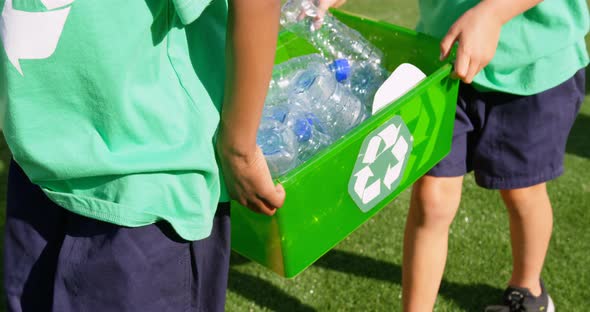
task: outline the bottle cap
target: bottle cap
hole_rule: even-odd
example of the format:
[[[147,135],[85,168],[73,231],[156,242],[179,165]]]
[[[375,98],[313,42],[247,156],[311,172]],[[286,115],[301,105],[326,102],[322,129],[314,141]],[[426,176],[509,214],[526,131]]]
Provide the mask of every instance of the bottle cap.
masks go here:
[[[294,128],[293,128],[295,133],[297,137],[297,142],[302,142],[309,141],[312,135],[312,126],[309,122],[307,118],[300,118],[295,121]]]
[[[346,81],[349,77],[351,72],[350,62],[346,59],[337,59],[330,65],[330,69],[335,73],[335,77],[338,82]]]

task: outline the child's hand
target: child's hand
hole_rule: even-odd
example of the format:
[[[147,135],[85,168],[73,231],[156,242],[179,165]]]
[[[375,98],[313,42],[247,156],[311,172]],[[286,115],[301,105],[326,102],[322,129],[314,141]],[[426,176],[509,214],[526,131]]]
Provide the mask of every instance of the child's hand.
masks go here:
[[[323,23],[323,19],[329,8],[334,7],[334,8],[339,7],[344,4],[347,0],[317,0],[318,10],[317,15],[314,20],[314,28],[319,29]]]
[[[458,41],[457,57],[455,63],[455,71],[454,75],[462,80],[466,83],[471,83],[476,75],[491,61],[495,53],[498,43],[503,22],[489,7],[485,5],[488,2],[483,2],[472,9],[468,11],[455,22],[441,42],[441,59],[448,57],[453,44]]]
[[[238,156],[231,152],[224,151],[222,144],[218,144],[218,149],[225,179],[226,184],[231,197],[236,200],[242,205],[247,207],[255,212],[271,216],[283,205],[285,197],[285,191],[282,185],[274,185],[268,166],[260,148],[257,147],[250,155],[242,155]]]
[[[335,8],[339,7],[344,4],[347,0],[318,0],[318,17],[323,18],[324,14],[325,15],[329,8],[333,7]]]

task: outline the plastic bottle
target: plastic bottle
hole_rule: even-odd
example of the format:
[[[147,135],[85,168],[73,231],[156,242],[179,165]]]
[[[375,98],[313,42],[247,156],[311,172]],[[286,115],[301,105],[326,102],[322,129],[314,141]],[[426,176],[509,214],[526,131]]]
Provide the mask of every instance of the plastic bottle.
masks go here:
[[[328,66],[335,76],[338,81],[343,81],[348,79],[350,75],[350,63],[345,59],[338,59],[328,64],[326,60],[319,54],[310,54],[293,58],[274,67],[271,81],[269,87],[269,97],[273,97],[278,94],[285,94],[294,77],[300,72],[310,67]]]
[[[299,73],[295,78],[290,100],[293,105],[305,106],[301,109],[312,113],[316,116],[322,126],[333,139],[338,139],[365,119],[367,115],[365,106],[342,84],[338,83],[333,74],[325,67],[311,67],[306,70]]]
[[[368,112],[372,111],[371,106],[372,108],[373,99],[377,91],[385,81],[389,73],[379,66],[374,66],[374,64],[360,63],[360,67],[357,62],[357,67],[353,70],[350,78],[346,82],[347,87],[365,104]]]
[[[346,59],[351,62],[368,61],[373,63],[380,64],[383,56],[382,52],[364,38],[361,34],[347,26],[329,14],[324,15],[323,24],[317,29],[313,19],[317,16],[317,8],[311,0],[290,0],[282,7],[281,25],[297,35],[306,39],[316,47],[325,58],[340,59]]]
[[[288,127],[287,120],[289,109],[284,106],[278,105],[266,108],[257,133],[257,145],[261,148],[273,177],[280,176],[295,167],[298,163],[297,155],[299,146],[295,133]]]
[[[300,162],[305,162],[319,152],[328,146],[333,142],[332,138],[323,129],[319,120],[312,112],[298,111],[292,114],[289,122],[289,126],[294,132],[299,145],[298,152],[298,158]]]
[[[383,53],[355,30],[350,28],[329,14],[325,15],[322,25],[318,30],[313,18],[317,15],[317,8],[311,0],[290,0],[282,7],[281,25],[300,37],[307,39],[326,59],[346,59],[350,64],[352,71],[347,85],[359,99],[370,108],[374,94],[387,77],[387,72],[382,65]]]

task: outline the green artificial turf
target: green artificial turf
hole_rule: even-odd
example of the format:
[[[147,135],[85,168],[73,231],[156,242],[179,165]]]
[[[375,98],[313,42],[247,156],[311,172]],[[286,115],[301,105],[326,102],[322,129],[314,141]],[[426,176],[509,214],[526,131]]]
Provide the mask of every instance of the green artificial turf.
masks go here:
[[[401,266],[403,229],[409,201],[409,191],[406,191],[389,206],[295,279],[286,280],[237,255],[232,255],[227,303],[227,311],[399,311],[401,296]],[[510,249],[507,216],[497,193],[476,187],[472,176],[467,176],[465,184],[462,204],[451,229],[448,263],[435,311],[481,311],[485,305],[498,299],[510,275]],[[590,255],[590,216],[588,212],[590,208],[590,107],[588,98],[570,136],[565,162],[566,170],[564,176],[548,184],[555,212],[554,232],[543,276],[559,311],[587,311],[590,304],[590,263],[588,259]],[[399,0],[350,0],[343,9],[410,28],[417,22],[417,1]],[[2,139],[0,146],[0,230],[4,225],[6,179],[9,154]]]

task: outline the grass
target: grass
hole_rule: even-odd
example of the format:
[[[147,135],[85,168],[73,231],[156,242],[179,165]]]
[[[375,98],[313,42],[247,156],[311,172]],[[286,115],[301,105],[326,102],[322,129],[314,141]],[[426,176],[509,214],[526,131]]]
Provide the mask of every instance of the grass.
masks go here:
[[[227,311],[399,311],[401,288],[401,264],[403,231],[410,193],[406,191],[395,201],[298,277],[286,280],[237,255],[232,255],[227,306]],[[481,311],[484,305],[497,299],[510,275],[510,249],[507,216],[497,193],[477,188],[471,175],[465,181],[462,204],[451,230],[448,263],[435,311]],[[565,162],[566,170],[564,176],[548,184],[555,212],[555,228],[543,276],[560,311],[586,311],[589,300],[590,271],[587,260],[590,247],[590,216],[588,212],[590,205],[590,107],[588,98],[570,136]],[[343,9],[408,27],[415,25],[417,17],[416,1],[400,0],[351,0]],[[3,142],[0,146],[0,194],[5,194],[5,181],[9,154]],[[0,228],[3,224],[5,200],[0,197]]]
[[[398,199],[295,279],[285,280],[237,255],[232,258],[227,305],[227,311],[400,311],[402,246],[403,230],[409,202],[409,191],[405,191]],[[498,299],[510,275],[510,241],[507,215],[498,193],[477,188],[472,176],[468,176],[464,185],[463,201],[451,229],[448,262],[435,311],[482,311],[484,306]],[[555,229],[545,267],[544,278],[553,298],[561,311],[584,311],[589,299],[590,271],[586,260],[590,242],[590,236],[586,230],[590,225],[590,219],[587,210],[590,204],[590,108],[586,102],[570,136],[565,162],[566,170],[564,176],[548,184],[555,212]],[[343,9],[410,28],[417,23],[417,2],[405,0],[365,0],[348,2]]]

